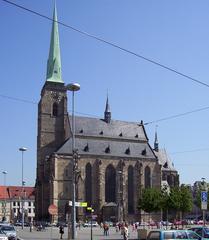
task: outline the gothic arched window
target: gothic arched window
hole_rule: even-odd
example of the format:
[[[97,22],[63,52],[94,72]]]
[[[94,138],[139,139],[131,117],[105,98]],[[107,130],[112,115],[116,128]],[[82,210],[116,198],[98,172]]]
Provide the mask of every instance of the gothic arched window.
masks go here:
[[[150,167],[146,166],[145,169],[145,175],[144,173],[145,181],[145,188],[147,188],[151,187],[151,172]]]
[[[134,213],[134,173],[133,166],[129,166],[128,169],[128,213]]]
[[[108,165],[107,169],[106,167],[105,178],[105,201],[108,202],[116,202],[116,172],[115,168],[111,165]]]
[[[92,167],[90,163],[89,162],[86,166],[85,170],[86,174],[85,183],[85,197],[86,201],[88,204],[88,206],[91,206],[92,202]]]
[[[52,111],[52,115],[55,117],[59,116],[58,115],[58,104],[55,102],[53,105]]]

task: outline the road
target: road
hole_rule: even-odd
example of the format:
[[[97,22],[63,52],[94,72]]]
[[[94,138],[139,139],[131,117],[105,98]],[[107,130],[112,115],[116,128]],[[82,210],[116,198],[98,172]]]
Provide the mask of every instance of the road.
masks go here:
[[[23,229],[17,227],[17,235],[20,239],[27,240],[55,240],[60,239],[59,228],[55,227],[50,227],[45,229],[47,230],[44,231],[39,231],[33,230],[31,233],[30,230],[27,226],[22,230]],[[119,240],[123,239],[121,235],[122,234],[116,232],[114,227],[110,227],[109,234],[108,236],[104,236],[103,233],[103,229],[100,229],[100,227],[94,227],[93,230],[93,240],[104,240],[108,239],[115,240]],[[77,239],[86,240],[90,240],[91,238],[91,231],[89,227],[85,228],[81,227],[83,228],[77,230]],[[131,227],[129,227],[129,231],[130,235],[129,239],[137,239],[137,233],[136,231],[132,231]],[[67,240],[67,228],[65,228],[64,231],[63,240]]]

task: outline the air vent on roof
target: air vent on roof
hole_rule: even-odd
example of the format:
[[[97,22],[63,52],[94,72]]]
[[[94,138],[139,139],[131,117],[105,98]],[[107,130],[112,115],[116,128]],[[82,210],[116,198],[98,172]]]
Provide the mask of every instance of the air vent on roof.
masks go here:
[[[122,132],[118,135],[121,137],[123,136]]]
[[[130,148],[128,147],[125,152],[125,154],[131,155],[130,154]]]
[[[89,148],[88,143],[87,144],[84,148],[85,153],[86,152],[89,152]]]
[[[80,133],[83,133],[83,129],[82,130],[81,128]]]
[[[105,149],[105,153],[110,153],[110,146],[108,145],[109,146]]]
[[[137,135],[136,133],[135,138],[138,138],[138,134]]]
[[[103,131],[102,131],[98,134],[103,135]]]
[[[141,153],[142,155],[146,155],[147,151],[146,153],[146,148],[144,148]]]

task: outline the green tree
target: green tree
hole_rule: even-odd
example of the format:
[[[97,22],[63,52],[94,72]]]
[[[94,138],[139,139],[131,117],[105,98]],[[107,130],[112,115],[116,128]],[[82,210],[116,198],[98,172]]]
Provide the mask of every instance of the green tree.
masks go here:
[[[168,186],[164,186],[161,190],[161,200],[160,207],[162,212],[160,213],[163,214],[163,212],[166,213],[166,220],[168,220],[168,213],[170,201],[170,190]],[[163,217],[162,215],[161,217]]]
[[[180,210],[183,216],[186,212],[190,212],[192,209],[193,202],[192,197],[192,195],[190,190],[187,186],[183,185],[180,188],[180,199],[181,197],[180,206]]]
[[[162,200],[161,191],[159,189],[153,188],[147,188],[142,190],[142,194],[139,200],[138,208],[144,210],[144,211],[149,213],[160,210],[161,208],[161,204]]]
[[[182,185],[181,187],[175,187],[171,189],[170,193],[169,208],[174,210],[178,213],[180,213],[180,217],[182,220],[182,214],[183,214],[192,210],[192,204],[193,204],[192,200],[192,196],[190,191],[187,186]]]

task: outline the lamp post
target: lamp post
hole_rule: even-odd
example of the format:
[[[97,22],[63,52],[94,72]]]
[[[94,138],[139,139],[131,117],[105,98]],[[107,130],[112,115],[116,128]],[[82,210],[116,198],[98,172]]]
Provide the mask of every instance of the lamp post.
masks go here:
[[[120,171],[119,169],[118,174],[119,179],[118,184],[119,189],[118,194],[118,222],[122,222],[123,219],[121,209],[121,204],[122,200],[121,202],[122,198],[121,200],[122,190],[122,174],[123,174],[121,170]]]
[[[25,183],[23,179],[24,170],[23,163],[24,152],[28,150],[26,149],[28,148],[22,147],[18,149],[20,150],[18,151],[21,151],[22,155],[21,161],[22,165],[21,163],[22,169],[21,184],[22,189],[21,190],[21,202],[22,204],[21,203],[22,213],[22,230],[24,227],[24,195],[23,197],[24,187]]]
[[[75,200],[76,196],[75,187],[75,181],[76,173],[75,175],[76,167],[76,162],[77,152],[75,148],[75,126],[74,107],[74,94],[75,92],[80,90],[80,85],[77,83],[71,83],[66,86],[66,88],[67,90],[72,91],[72,163],[73,167],[72,174],[72,210],[71,214],[72,228],[72,239],[75,239],[76,235],[76,215]]]
[[[4,197],[4,203],[3,214],[3,218],[5,222],[6,219],[6,191],[7,193],[6,186],[6,179],[7,171],[2,171],[3,176],[4,180],[4,186],[5,190]]]

